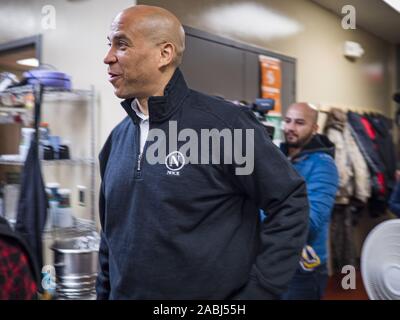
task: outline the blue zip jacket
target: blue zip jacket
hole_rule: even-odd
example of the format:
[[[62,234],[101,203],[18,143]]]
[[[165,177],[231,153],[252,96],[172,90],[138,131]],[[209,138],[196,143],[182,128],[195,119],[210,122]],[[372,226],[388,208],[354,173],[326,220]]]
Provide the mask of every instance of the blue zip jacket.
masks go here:
[[[313,247],[323,264],[327,261],[327,244],[331,214],[334,204],[339,182],[339,178],[337,168],[334,159],[335,146],[325,135],[315,135],[311,141],[305,146],[301,152],[291,159],[291,161],[298,173],[305,179],[310,209],[310,220],[307,244]],[[287,156],[287,148],[286,144],[282,144],[281,149]]]

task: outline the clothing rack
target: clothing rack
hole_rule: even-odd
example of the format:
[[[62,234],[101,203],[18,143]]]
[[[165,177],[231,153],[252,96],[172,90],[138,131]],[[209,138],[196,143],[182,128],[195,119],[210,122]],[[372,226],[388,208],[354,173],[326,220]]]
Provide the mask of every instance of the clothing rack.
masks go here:
[[[359,114],[366,113],[379,114],[389,118],[392,118],[378,109],[372,108],[357,107],[351,106],[343,107],[345,106],[331,105],[320,105],[319,104],[318,109],[319,112],[329,114],[332,108],[337,108],[344,111],[345,112],[350,112],[348,111],[354,112]]]

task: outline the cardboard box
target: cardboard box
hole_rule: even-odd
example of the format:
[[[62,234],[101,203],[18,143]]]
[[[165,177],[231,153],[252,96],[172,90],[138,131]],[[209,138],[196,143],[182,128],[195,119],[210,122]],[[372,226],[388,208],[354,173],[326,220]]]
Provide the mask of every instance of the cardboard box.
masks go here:
[[[21,131],[22,125],[18,123],[8,123],[4,124],[0,124],[0,155],[5,154],[19,154],[19,146],[21,138]]]

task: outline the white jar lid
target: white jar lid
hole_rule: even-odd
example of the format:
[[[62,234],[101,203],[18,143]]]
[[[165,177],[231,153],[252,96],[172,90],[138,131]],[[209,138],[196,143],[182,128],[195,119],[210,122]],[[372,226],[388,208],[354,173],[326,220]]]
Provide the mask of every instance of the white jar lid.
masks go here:
[[[48,183],[47,182],[46,187],[51,189],[58,188],[59,188],[60,184],[59,186],[59,183],[55,182],[50,182],[52,183]]]
[[[59,195],[67,195],[71,194],[71,190],[69,189],[59,189],[58,192]]]

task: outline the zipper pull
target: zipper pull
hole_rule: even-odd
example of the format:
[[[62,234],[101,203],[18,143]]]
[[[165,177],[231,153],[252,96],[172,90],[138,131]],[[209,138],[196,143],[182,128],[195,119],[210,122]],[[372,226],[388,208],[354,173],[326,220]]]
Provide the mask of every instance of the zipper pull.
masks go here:
[[[140,153],[138,157],[137,164],[137,171],[140,171],[141,169],[141,163],[142,153]]]

